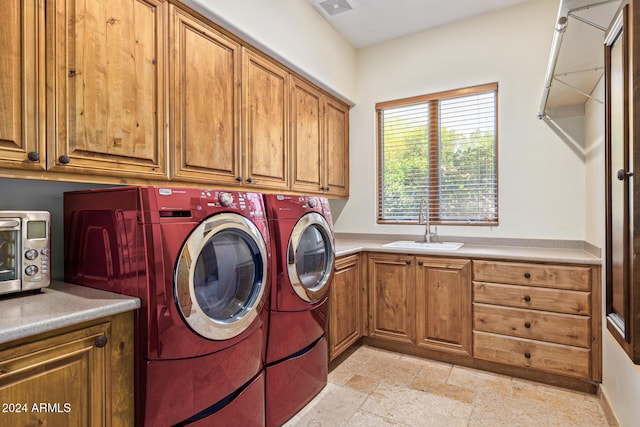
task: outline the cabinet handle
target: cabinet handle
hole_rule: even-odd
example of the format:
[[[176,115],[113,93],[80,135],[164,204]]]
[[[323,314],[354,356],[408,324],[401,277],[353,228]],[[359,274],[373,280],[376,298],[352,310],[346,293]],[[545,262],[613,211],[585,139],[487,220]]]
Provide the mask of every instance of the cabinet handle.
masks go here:
[[[617,179],[621,181],[624,181],[626,177],[631,177],[633,176],[633,172],[628,172],[623,169],[619,169],[617,172]]]
[[[253,181],[252,177],[248,177],[250,178],[247,178],[247,182],[250,183],[254,182]]]
[[[65,155],[61,155],[58,160],[59,160],[60,163],[64,165],[69,164],[71,159],[70,158],[68,155],[64,154]]]
[[[525,295],[527,296],[524,296],[524,300],[525,302],[529,302],[531,301],[531,297],[529,295]]]
[[[524,355],[525,358],[529,359],[531,358],[531,354],[529,352],[525,352]]]
[[[72,69],[70,69],[68,73],[69,78],[70,77],[74,77],[76,75],[76,71]]]
[[[330,191],[330,187],[328,186],[326,186],[325,189],[328,193]]]
[[[419,266],[423,266],[424,265],[424,261],[420,260],[419,259],[418,264]]]
[[[234,179],[238,182],[242,182],[242,177],[240,176],[238,176]]]
[[[28,160],[32,161],[33,162],[37,162],[40,160],[40,156],[38,152],[34,151],[32,151],[28,153]]]
[[[100,335],[102,336],[97,337],[95,341],[95,346],[99,348],[101,348],[105,346],[107,344],[108,340],[108,338],[104,335]]]
[[[411,260],[410,259],[406,259],[405,262],[407,265],[411,264]]]
[[[529,272],[525,272],[527,273],[524,273],[524,277],[527,279],[530,279],[531,275]]]
[[[529,322],[525,322],[524,325],[524,327],[528,329],[531,328],[531,323]]]

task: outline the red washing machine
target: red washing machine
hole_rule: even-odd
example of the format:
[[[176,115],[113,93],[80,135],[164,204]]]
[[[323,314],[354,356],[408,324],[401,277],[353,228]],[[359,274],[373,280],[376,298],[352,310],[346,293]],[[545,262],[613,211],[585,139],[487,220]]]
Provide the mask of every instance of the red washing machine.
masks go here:
[[[322,197],[281,195],[264,195],[273,247],[272,270],[273,275],[266,363],[266,426],[279,426],[291,417],[312,399],[327,384],[328,358],[326,333],[328,302],[328,294],[333,275],[335,252],[332,221],[328,200]]]
[[[268,318],[270,237],[261,194],[240,192],[225,192],[192,188],[142,187],[123,187],[64,193],[65,253],[65,281],[141,298],[142,305],[135,315],[135,364],[136,425],[153,427],[180,425],[264,426],[264,371]]]

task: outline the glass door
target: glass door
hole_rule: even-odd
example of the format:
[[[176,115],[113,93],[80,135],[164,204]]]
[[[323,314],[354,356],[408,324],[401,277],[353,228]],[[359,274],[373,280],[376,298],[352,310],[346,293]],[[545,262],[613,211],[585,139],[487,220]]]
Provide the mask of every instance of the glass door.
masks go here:
[[[20,226],[21,222],[20,218],[4,218],[0,220],[0,293],[16,291],[21,290],[20,264],[18,258],[21,252],[20,243]]]
[[[267,252],[266,245],[259,231],[252,222],[237,214],[229,213],[221,213],[210,217],[201,223],[189,236],[180,253],[174,275],[174,289],[176,301],[183,318],[194,331],[208,339],[221,340],[233,338],[247,329],[258,315],[263,304],[267,277]]]
[[[319,213],[308,213],[297,222],[292,232],[287,251],[289,278],[294,290],[299,297],[308,302],[314,302],[323,298],[328,293],[331,275],[333,270],[335,250],[333,240],[332,232],[326,220]]]

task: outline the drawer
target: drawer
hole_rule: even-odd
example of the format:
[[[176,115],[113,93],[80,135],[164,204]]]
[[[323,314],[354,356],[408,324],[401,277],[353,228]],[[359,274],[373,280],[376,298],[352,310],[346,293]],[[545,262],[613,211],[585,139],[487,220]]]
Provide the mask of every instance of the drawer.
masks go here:
[[[586,316],[580,316],[498,306],[474,303],[474,325],[472,329],[487,332],[555,343],[590,348],[591,343],[590,334],[590,318]]]
[[[479,282],[473,282],[473,301],[475,302],[530,309],[580,315],[589,315],[591,312],[591,292],[584,292],[513,285],[498,284]]]
[[[485,360],[504,364],[573,377],[590,379],[590,350],[582,348],[499,335],[474,330],[474,357]]]
[[[591,270],[589,267],[573,266],[565,266],[538,264],[484,261],[473,261],[473,280],[478,281],[508,284],[514,284],[587,291],[591,288],[590,277],[591,279]]]

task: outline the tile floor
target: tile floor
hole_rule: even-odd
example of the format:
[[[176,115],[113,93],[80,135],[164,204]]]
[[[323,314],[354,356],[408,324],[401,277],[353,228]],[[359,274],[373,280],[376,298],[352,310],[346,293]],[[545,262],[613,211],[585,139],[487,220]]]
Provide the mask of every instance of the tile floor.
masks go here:
[[[597,396],[458,366],[382,350],[363,345],[329,373],[329,382],[316,398],[285,424],[286,427],[319,426],[349,426],[410,426],[414,427],[465,426],[509,427],[526,426],[546,426],[569,427],[608,426]]]

